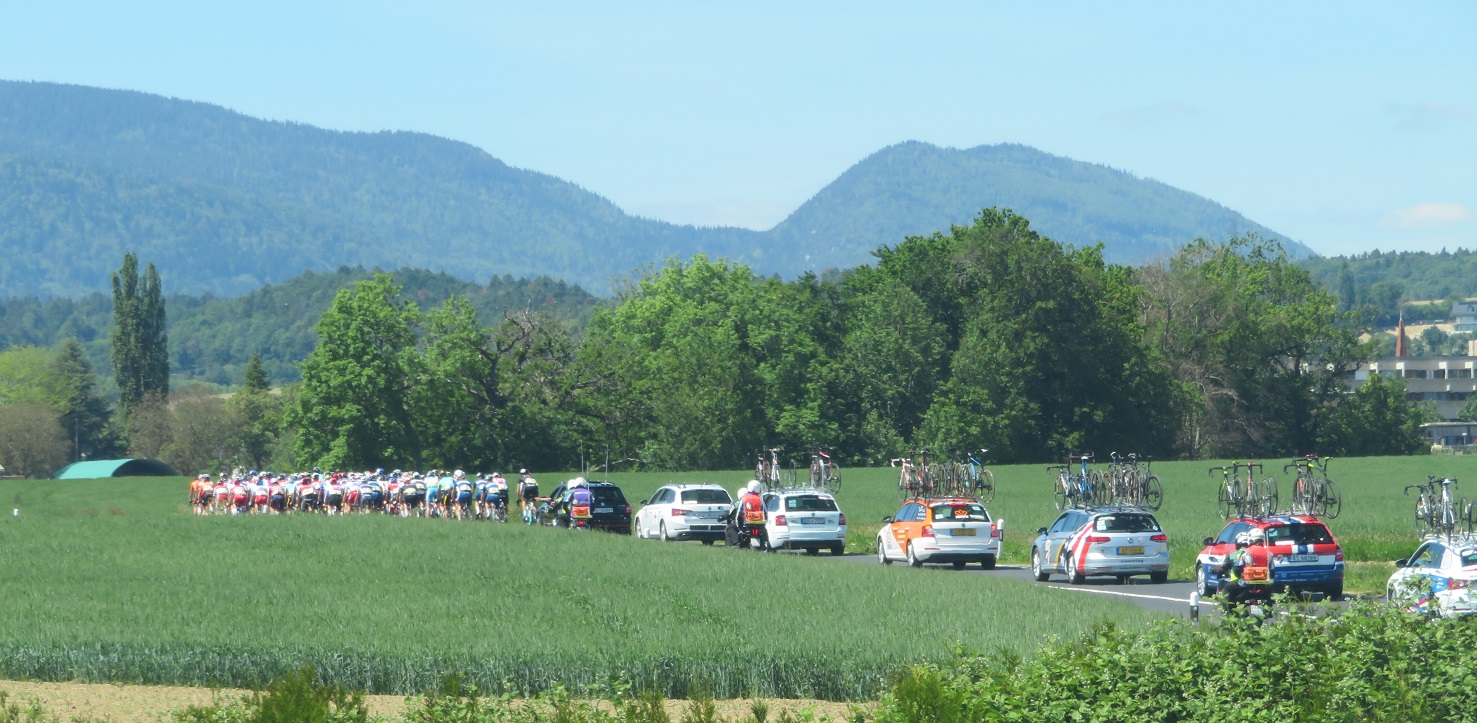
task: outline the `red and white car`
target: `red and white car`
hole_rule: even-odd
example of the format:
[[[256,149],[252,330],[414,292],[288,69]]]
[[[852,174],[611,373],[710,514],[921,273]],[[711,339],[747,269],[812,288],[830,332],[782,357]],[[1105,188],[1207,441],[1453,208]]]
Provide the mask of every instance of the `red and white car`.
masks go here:
[[[1062,512],[1049,528],[1040,528],[1031,553],[1032,572],[1037,581],[1046,582],[1053,573],[1064,574],[1070,584],[1081,584],[1088,576],[1114,576],[1124,583],[1131,576],[1148,574],[1152,583],[1166,582],[1169,565],[1169,547],[1167,535],[1149,510],[1130,507],[1069,509]]]
[[[1254,528],[1263,530],[1267,541],[1273,590],[1279,592],[1286,590],[1296,593],[1319,593],[1334,601],[1342,599],[1345,563],[1342,548],[1322,520],[1313,515],[1274,515],[1265,517],[1244,517],[1231,519],[1217,537],[1204,539],[1205,546],[1197,557],[1197,589],[1202,597],[1215,594],[1220,584],[1218,569],[1224,558],[1235,550],[1235,536]]]

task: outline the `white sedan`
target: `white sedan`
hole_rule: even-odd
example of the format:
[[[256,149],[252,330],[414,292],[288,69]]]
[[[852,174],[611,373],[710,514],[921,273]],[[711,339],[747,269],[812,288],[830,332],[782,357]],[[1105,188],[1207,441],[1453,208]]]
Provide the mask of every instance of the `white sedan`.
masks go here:
[[[1404,605],[1411,611],[1453,617],[1477,613],[1477,602],[1471,594],[1472,586],[1477,580],[1477,537],[1438,538],[1426,539],[1411,557],[1396,561],[1397,569],[1387,582],[1387,599]]]

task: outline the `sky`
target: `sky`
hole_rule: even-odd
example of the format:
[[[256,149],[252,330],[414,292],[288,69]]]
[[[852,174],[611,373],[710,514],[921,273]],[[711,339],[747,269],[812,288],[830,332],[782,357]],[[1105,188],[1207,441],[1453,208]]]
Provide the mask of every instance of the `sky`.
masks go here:
[[[1477,248],[1477,3],[1469,2],[808,2],[491,2],[360,0],[356,2],[138,2],[50,0],[13,4],[0,27],[0,77],[134,90],[225,106],[248,115],[349,131],[411,130],[467,142],[511,165],[557,176],[608,198],[629,213],[684,224],[771,228],[853,165],[886,146],[913,139],[956,149],[1010,142],[1123,170],[1205,196],[1324,254]]]

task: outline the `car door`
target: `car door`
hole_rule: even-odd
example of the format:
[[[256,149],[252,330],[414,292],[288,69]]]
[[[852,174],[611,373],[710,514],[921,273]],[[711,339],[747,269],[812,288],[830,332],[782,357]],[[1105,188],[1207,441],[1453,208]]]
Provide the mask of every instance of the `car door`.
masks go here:
[[[650,536],[655,534],[657,522],[666,498],[670,497],[673,492],[671,488],[663,487],[656,492],[641,509],[638,515],[642,536]]]
[[[1445,549],[1441,543],[1432,541],[1424,544],[1408,560],[1404,566],[1398,569],[1396,579],[1392,583],[1395,598],[1405,600],[1420,608],[1427,602],[1423,599],[1431,592],[1433,579],[1438,576]]]
[[[1078,512],[1071,509],[1062,513],[1047,531],[1045,557],[1042,567],[1057,570],[1061,569],[1060,561],[1062,556],[1062,548],[1070,534],[1077,526],[1072,523],[1082,515]]]
[[[908,503],[901,508],[895,517],[890,527],[896,546],[896,551],[900,554],[905,554],[909,540],[917,534],[914,528],[922,527],[916,523],[917,512],[921,510],[921,506],[916,503]]]

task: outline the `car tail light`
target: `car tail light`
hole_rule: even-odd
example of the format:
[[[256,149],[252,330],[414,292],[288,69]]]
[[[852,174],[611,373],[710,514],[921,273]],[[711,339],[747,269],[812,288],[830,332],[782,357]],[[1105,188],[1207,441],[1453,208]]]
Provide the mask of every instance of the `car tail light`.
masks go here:
[[[1470,583],[1468,580],[1452,578],[1449,581],[1447,585],[1448,589],[1463,589],[1469,587]]]
[[[1344,552],[1340,549],[1335,551],[1335,562],[1344,562]]]
[[[999,538],[1001,535],[1001,531],[996,523],[991,523],[991,538]]]
[[[670,515],[674,517],[678,517],[690,515],[691,511],[685,509],[677,508],[670,508]]]
[[[1151,536],[1150,540],[1154,542],[1167,542],[1167,534],[1156,534]]]
[[[774,522],[775,526],[788,526],[786,515],[776,515]]]
[[[628,504],[624,506],[625,512],[627,515],[631,514],[632,509],[630,505]]]
[[[1089,536],[1086,540],[1088,544],[1101,544],[1110,542],[1112,538],[1105,536]]]
[[[846,519],[843,513],[839,515],[838,524],[840,526],[846,526]]]
[[[922,527],[921,536],[923,537],[934,537],[934,528],[930,525],[926,525]]]

